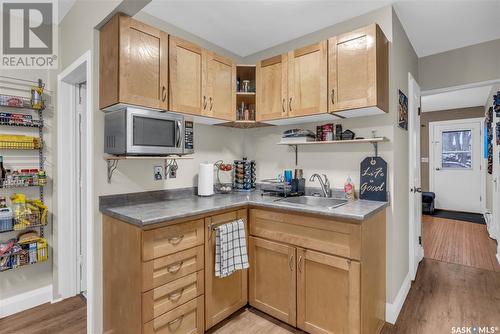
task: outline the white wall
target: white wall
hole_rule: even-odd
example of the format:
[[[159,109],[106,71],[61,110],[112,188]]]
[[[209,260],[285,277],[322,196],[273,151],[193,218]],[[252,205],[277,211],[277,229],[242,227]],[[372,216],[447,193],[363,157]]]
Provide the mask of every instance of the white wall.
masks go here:
[[[45,262],[14,269],[1,273],[0,286],[0,302],[4,299],[47,286],[52,284],[52,263],[53,259],[52,224],[51,215],[54,211],[52,196],[52,191],[55,161],[55,88],[55,71],[41,70],[2,70],[0,75],[33,81],[41,79],[46,83],[45,90],[50,99],[47,104],[47,108],[44,112],[44,154],[46,158],[45,167],[49,181],[44,190],[45,203],[49,206],[49,213],[48,225],[45,229],[45,233],[49,246],[49,260]],[[19,151],[1,150],[0,155],[4,156],[4,165],[6,169],[39,168],[38,151]],[[30,83],[19,85],[19,81],[0,78],[0,93],[30,97]],[[10,204],[10,196],[14,193],[23,193],[34,199],[39,198],[39,192],[37,187],[25,188],[2,189],[1,195],[7,197],[8,204]],[[34,136],[38,136],[38,128],[29,129],[25,128],[2,127],[1,134],[22,134]],[[4,241],[18,236],[21,232],[0,233],[0,240]],[[36,119],[38,114],[24,109],[23,113],[32,113]]]

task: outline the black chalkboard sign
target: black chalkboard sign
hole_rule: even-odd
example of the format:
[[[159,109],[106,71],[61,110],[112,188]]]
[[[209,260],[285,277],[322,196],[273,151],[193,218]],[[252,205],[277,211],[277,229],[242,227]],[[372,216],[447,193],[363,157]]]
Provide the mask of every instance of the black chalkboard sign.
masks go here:
[[[387,201],[387,163],[381,157],[367,157],[361,162],[360,171],[360,184],[359,195],[360,199],[379,201]]]

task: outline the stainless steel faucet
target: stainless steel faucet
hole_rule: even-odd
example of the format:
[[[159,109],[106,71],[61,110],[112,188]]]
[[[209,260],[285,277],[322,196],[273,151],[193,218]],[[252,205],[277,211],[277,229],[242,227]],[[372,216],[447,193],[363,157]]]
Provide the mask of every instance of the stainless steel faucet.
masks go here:
[[[311,182],[313,182],[316,177],[319,181],[323,194],[324,197],[331,197],[331,194],[330,183],[327,176],[324,174],[323,173],[324,181],[322,178],[319,174],[316,173],[312,175],[309,180]]]

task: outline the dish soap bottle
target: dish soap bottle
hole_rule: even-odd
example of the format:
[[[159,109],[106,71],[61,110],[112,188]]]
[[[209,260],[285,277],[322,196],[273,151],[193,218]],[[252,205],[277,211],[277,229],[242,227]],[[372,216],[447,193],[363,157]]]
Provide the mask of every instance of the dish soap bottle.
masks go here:
[[[354,184],[349,176],[346,181],[344,185],[344,189],[345,197],[347,200],[354,200],[355,198],[355,193]]]

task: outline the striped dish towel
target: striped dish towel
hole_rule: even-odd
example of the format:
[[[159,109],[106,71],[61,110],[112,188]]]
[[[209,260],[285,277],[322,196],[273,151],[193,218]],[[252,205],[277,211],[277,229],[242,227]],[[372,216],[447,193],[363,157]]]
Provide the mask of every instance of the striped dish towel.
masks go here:
[[[215,249],[215,276],[222,278],[230,275],[237,270],[245,269],[249,267],[246,241],[246,237],[244,221],[241,219],[215,227],[216,232]]]

